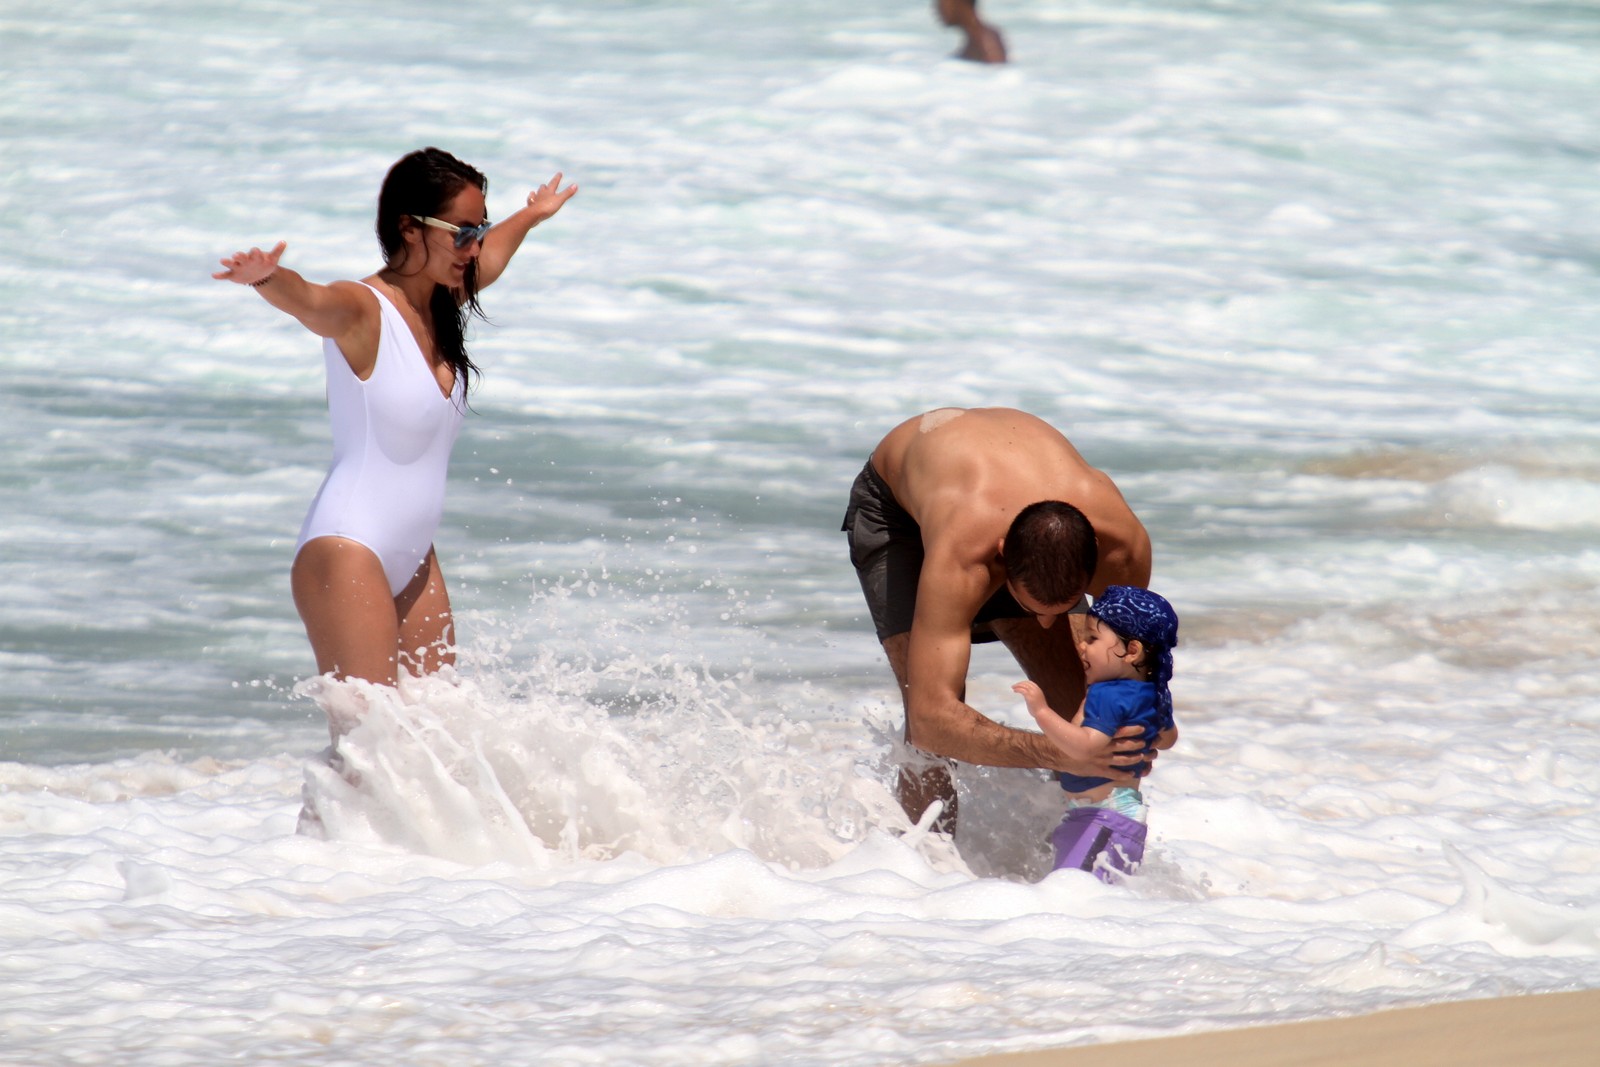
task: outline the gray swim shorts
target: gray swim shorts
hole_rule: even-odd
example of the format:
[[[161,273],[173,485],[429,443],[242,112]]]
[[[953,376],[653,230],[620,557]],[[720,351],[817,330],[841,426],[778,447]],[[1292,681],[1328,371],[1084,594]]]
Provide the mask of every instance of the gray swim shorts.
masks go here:
[[[919,524],[899,503],[869,460],[853,484],[842,528],[848,538],[851,563],[855,567],[879,640],[910,631],[924,553]],[[1003,585],[982,607],[972,625],[972,640],[975,644],[998,640],[989,623],[994,619],[1030,617]]]

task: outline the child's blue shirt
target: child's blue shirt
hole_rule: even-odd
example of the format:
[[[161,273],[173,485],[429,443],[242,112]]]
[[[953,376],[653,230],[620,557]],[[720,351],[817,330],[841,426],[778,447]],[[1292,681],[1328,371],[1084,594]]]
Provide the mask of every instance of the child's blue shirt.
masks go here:
[[[1145,727],[1144,738],[1147,744],[1172,725],[1171,716],[1162,714],[1159,708],[1154,684],[1133,679],[1115,679],[1096,683],[1088,687],[1081,725],[1114,736],[1118,730],[1131,724]],[[1062,788],[1070,792],[1084,792],[1108,783],[1110,778],[1081,776],[1062,772],[1058,775]],[[1142,775],[1149,770],[1147,762],[1132,769]]]

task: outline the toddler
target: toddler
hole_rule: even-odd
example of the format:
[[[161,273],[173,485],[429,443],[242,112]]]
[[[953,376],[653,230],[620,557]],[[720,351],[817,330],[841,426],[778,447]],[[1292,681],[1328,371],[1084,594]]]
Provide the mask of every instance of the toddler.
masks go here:
[[[1143,726],[1146,745],[1166,749],[1177,739],[1168,684],[1173,673],[1171,649],[1177,645],[1178,619],[1170,604],[1159,595],[1137,587],[1112,584],[1093,603],[1079,647],[1087,687],[1084,700],[1070,720],[1049,707],[1039,686],[1027,680],[1012,687],[1025,699],[1028,709],[1046,736],[1071,752],[1089,741],[1099,743],[1127,725]],[[1055,847],[1054,869],[1070,868],[1091,871],[1104,881],[1111,881],[1105,867],[1127,874],[1136,869],[1144,854],[1146,809],[1138,786],[1114,785],[1109,779],[1061,773],[1058,778],[1069,795],[1068,812],[1050,837]],[[1134,768],[1135,774],[1145,774],[1147,763]]]

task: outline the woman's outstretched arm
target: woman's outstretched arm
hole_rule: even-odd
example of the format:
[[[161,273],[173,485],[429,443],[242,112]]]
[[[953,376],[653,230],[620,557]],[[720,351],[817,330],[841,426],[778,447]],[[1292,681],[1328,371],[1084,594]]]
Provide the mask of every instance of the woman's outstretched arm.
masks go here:
[[[528,195],[526,206],[493,226],[484,239],[477,266],[477,281],[479,289],[485,288],[500,277],[530,230],[558,212],[562,207],[578,190],[577,185],[569,185],[565,190],[559,189],[563,175],[558,172],[551,180]]]
[[[258,247],[221,259],[223,270],[212,275],[215,279],[229,281],[252,287],[271,305],[294,317],[312,332],[321,337],[346,338],[363,320],[364,302],[361,288],[350,283],[314,284],[280,262],[287,243],[280,241],[272,250],[264,252]]]

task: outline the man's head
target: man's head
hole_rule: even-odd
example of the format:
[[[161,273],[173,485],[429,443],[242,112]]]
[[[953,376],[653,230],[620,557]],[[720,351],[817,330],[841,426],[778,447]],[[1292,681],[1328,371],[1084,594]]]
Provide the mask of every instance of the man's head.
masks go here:
[[[977,0],[935,0],[935,8],[941,22],[948,27],[961,27],[969,25],[976,21],[976,12]]]
[[[1069,504],[1059,501],[1040,501],[1027,506],[1017,514],[1000,546],[1001,558],[1014,593],[1019,589],[1037,604],[1064,609],[1076,603],[1086,591],[1098,565],[1098,549],[1093,528],[1081,511]]]

